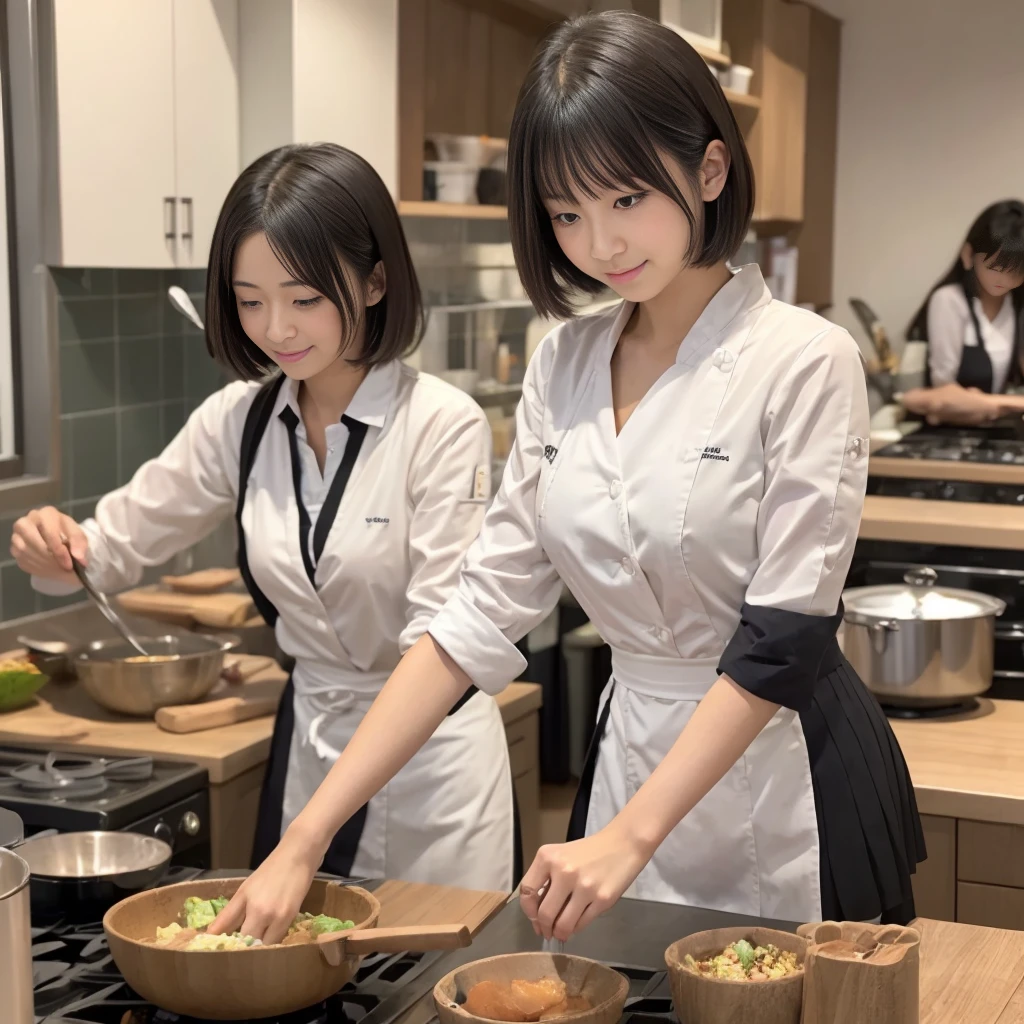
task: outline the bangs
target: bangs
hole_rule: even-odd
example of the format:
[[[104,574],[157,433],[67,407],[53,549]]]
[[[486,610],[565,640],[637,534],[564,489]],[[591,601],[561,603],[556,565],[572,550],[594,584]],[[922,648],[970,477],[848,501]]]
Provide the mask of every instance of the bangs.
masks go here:
[[[690,214],[688,204],[665,167],[652,140],[643,130],[639,120],[615,117],[622,104],[596,90],[588,96],[561,97],[560,102],[539,110],[526,128],[525,153],[533,193],[538,202],[548,199],[575,205],[583,197],[594,201],[605,191],[633,192],[652,189],[670,197]]]
[[[1024,274],[1024,239],[1019,237],[1009,239],[991,256],[986,261],[988,267],[993,270],[1015,274]]]

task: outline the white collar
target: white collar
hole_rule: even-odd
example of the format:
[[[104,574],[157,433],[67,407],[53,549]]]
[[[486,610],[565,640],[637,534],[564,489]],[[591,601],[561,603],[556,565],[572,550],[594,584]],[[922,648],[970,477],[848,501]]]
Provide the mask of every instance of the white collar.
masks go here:
[[[372,427],[383,428],[394,401],[400,374],[400,360],[394,360],[388,363],[377,365],[370,370],[357,389],[343,415]],[[289,378],[284,382],[274,415],[278,417],[285,407],[290,407],[301,423],[301,415],[298,402],[299,381]]]

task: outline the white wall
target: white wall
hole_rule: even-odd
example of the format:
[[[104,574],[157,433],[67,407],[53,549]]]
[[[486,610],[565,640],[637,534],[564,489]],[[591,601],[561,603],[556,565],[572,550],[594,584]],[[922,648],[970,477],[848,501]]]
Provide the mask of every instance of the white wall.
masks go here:
[[[1011,196],[1024,197],[1024,0],[816,0],[820,6],[843,19],[836,210],[834,306],[830,315],[865,341],[848,305],[850,296],[862,298],[877,312],[895,342],[902,343],[904,329],[928,289],[952,261],[972,220],[990,202]]]

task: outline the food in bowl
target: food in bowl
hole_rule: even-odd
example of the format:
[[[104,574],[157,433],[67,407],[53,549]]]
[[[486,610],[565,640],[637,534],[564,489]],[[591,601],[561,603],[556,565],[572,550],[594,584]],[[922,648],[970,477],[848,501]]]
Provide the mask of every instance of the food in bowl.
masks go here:
[[[199,897],[186,897],[178,920],[162,927],[158,926],[152,943],[161,947],[187,951],[242,950],[261,945],[262,941],[236,932],[225,935],[210,935],[206,931],[230,900],[226,897],[216,897],[206,900]],[[320,914],[299,913],[292,923],[282,945],[312,944],[319,935],[343,931],[354,928],[354,922]]]
[[[13,709],[28,703],[38,689],[44,685],[47,678],[34,663],[26,659],[9,658],[0,660],[0,711]]]
[[[769,981],[794,975],[802,969],[795,953],[783,950],[772,944],[754,946],[747,939],[741,939],[726,948],[720,953],[697,960],[690,954],[685,955],[683,966],[702,976],[725,980],[758,982]]]
[[[545,978],[534,982],[517,979],[504,983],[487,980],[479,982],[469,989],[463,1009],[476,1016],[516,1024],[553,1020],[568,1014],[591,1009],[590,1001],[584,996],[568,995],[565,983],[558,978]]]
[[[127,663],[132,664],[147,664],[162,663],[180,660],[180,655],[176,654],[166,654],[164,655],[137,655],[125,657],[123,660]]]

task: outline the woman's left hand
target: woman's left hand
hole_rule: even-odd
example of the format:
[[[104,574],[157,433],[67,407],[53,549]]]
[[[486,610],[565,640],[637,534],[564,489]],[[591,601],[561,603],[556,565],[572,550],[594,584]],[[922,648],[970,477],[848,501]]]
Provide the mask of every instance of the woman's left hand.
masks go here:
[[[322,859],[315,845],[304,840],[292,825],[278,845],[257,870],[244,881],[228,904],[217,916],[207,931],[211,934],[240,933],[260,940],[267,945],[280,942],[285,936],[307,894]]]
[[[520,885],[520,900],[523,911],[533,924],[535,931],[546,939],[554,938],[563,941],[584,928],[616,902],[635,879],[653,854],[617,822],[613,821],[598,833],[583,839],[563,844],[542,847]]]

